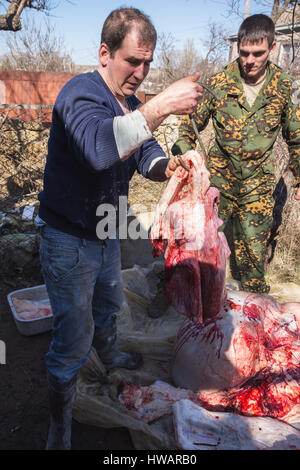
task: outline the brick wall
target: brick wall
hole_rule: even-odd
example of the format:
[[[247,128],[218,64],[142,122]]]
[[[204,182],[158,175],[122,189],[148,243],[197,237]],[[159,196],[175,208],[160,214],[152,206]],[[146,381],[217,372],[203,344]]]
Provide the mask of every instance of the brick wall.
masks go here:
[[[8,71],[0,70],[0,114],[6,113],[8,108],[3,107],[3,105],[22,105],[21,112],[19,108],[9,108],[9,118],[20,117],[25,120],[51,122],[52,107],[59,92],[66,82],[70,80],[75,75],[68,73],[43,72]],[[42,108],[47,105],[50,109]]]
[[[9,118],[19,118],[26,121],[41,121],[46,124],[51,123],[52,107],[54,104],[57,96],[64,84],[77,74],[50,72],[38,72],[10,71],[0,70],[0,114],[5,114],[9,109]],[[138,98],[144,103],[156,95],[143,92],[137,92]],[[19,105],[16,108],[10,107],[14,105]]]
[[[136,97],[143,103],[147,102],[148,101],[153,97],[157,95],[155,94],[153,94],[147,93],[143,91],[137,91]]]

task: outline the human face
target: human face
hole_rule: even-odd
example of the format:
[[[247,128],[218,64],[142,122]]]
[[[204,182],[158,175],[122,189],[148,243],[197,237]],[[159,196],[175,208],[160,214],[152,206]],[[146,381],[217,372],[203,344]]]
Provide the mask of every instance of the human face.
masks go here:
[[[254,42],[244,41],[240,44],[239,51],[239,58],[241,67],[242,75],[245,79],[245,80],[254,84],[259,81],[264,74],[266,69],[267,62],[270,54],[274,49],[276,44],[275,42],[269,47],[268,43],[267,38],[265,38],[258,42]]]
[[[106,44],[102,43],[99,50],[100,66],[99,71],[115,96],[122,99],[126,99],[134,94],[148,73],[150,68],[150,64],[153,59],[154,45],[150,43],[143,43],[140,38],[140,34],[137,30],[133,29],[125,37],[120,48],[112,56]]]

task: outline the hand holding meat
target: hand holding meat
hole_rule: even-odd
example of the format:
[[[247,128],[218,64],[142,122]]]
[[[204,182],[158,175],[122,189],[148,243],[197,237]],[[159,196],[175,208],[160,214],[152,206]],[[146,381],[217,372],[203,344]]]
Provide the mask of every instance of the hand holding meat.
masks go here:
[[[185,164],[183,160],[183,158],[184,156],[179,157],[175,156],[169,160],[167,167],[165,171],[165,174],[167,178],[171,178],[178,167],[180,166],[184,168],[188,171],[189,166]]]
[[[204,157],[195,151],[190,151],[181,156],[183,163],[189,167],[191,171],[178,167],[163,194],[157,207],[150,234],[153,247],[153,256],[160,256],[165,250],[165,268],[166,296],[175,309],[195,321],[202,321],[219,313],[223,309],[226,260],[230,253],[224,233],[218,231],[223,222],[219,219],[217,204],[219,193],[217,189],[210,186],[210,174],[205,166]],[[166,248],[165,241],[169,242]]]

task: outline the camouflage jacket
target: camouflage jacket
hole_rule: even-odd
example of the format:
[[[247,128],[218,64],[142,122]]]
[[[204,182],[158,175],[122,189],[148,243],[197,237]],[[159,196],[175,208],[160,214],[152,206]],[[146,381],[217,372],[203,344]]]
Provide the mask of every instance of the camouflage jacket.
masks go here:
[[[219,73],[209,79],[208,84],[218,95],[219,99],[207,93],[206,98],[198,106],[193,116],[199,131],[203,130],[212,118],[215,135],[215,143],[209,151],[208,164],[211,174],[211,182],[217,187],[228,197],[235,199],[248,196],[250,200],[274,187],[275,181],[272,149],[281,128],[289,149],[290,159],[289,166],[295,177],[295,184],[300,183],[300,105],[293,98],[293,79],[274,64],[268,62],[266,80],[252,107],[247,102],[240,75],[238,60],[236,60]],[[187,115],[182,120],[179,130],[179,137],[172,148],[173,154],[182,154],[196,146],[196,137],[190,120]]]

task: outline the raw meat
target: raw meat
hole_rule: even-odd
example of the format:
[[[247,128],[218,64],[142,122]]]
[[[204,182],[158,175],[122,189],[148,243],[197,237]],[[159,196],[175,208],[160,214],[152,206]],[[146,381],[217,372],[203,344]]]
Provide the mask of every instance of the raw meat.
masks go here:
[[[12,301],[16,313],[18,317],[22,320],[31,320],[41,318],[52,315],[51,307],[48,299],[37,301],[22,299],[17,298],[13,298]]]
[[[300,340],[299,336],[300,304],[296,303],[279,304],[270,296],[233,291],[225,292],[225,266],[229,251],[224,235],[218,232],[221,222],[218,216],[217,204],[218,192],[209,186],[208,174],[205,169],[203,160],[197,152],[189,152],[182,158],[191,168],[189,172],[181,168],[177,169],[159,203],[151,235],[154,253],[161,254],[165,251],[166,267],[166,294],[176,310],[188,318],[178,333],[172,360],[172,377],[176,386],[196,393],[197,398],[189,398],[210,410],[233,411],[245,415],[277,418],[300,427]]]
[[[224,273],[205,285],[205,276],[224,271],[226,258],[229,252],[226,242],[218,231],[219,224],[215,197],[210,198],[210,191],[207,186],[207,179],[203,178],[204,190],[200,191],[202,204],[192,204],[196,199],[193,186],[198,179],[199,160],[193,153],[189,155],[189,162],[193,167],[188,175],[184,169],[179,168],[171,180],[158,208],[151,234],[154,251],[158,254],[165,252],[167,288],[169,292],[169,298],[175,308],[186,317],[177,335],[171,363],[171,372],[175,386],[161,382],[146,386],[123,382],[119,400],[135,417],[149,424],[166,415],[172,415],[178,447],[184,449],[300,449],[300,372],[299,368],[300,342],[299,334],[300,316],[300,304],[291,302],[280,304],[270,296],[230,290],[224,291]],[[187,215],[192,214],[191,223],[198,217],[197,224],[191,229],[183,224],[183,232],[178,231],[178,221],[182,220],[181,203],[187,210]],[[189,182],[190,191],[183,194],[182,180]],[[187,250],[190,240],[197,245]],[[209,270],[202,269],[206,258]],[[184,232],[185,238],[174,236]],[[200,220],[198,233],[194,232]],[[215,293],[218,301],[213,302]]]
[[[197,396],[192,391],[175,388],[167,383],[161,381],[157,381],[153,384],[149,386],[145,386],[129,383],[123,380],[119,387],[119,400],[131,413],[134,417],[148,423],[152,423],[164,415],[172,413],[172,404],[177,401],[185,398],[186,399],[197,400]]]
[[[218,216],[218,208],[217,204],[219,196],[218,190],[209,186],[209,173],[205,166],[203,157],[194,151],[189,151],[182,158],[190,168],[189,172],[181,167],[177,168],[168,185],[158,205],[150,234],[153,247],[153,255],[158,256],[165,252],[165,271],[166,293],[167,298],[177,311],[194,321],[201,321],[214,316],[220,312],[224,306],[225,296],[224,286],[226,266],[226,260],[230,253],[226,239],[223,233],[217,232],[222,223]]]
[[[174,382],[177,386],[199,392],[202,403],[207,409],[235,411],[246,415],[267,416],[279,418],[291,424],[300,423],[300,372],[299,361],[300,357],[299,316],[299,304],[278,304],[272,297],[259,294],[251,294],[244,292],[232,291],[228,293],[225,307],[219,315],[201,324],[186,321],[178,334],[172,362],[172,374]]]

